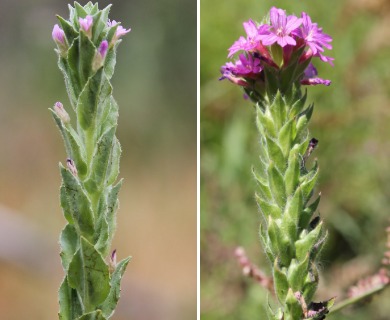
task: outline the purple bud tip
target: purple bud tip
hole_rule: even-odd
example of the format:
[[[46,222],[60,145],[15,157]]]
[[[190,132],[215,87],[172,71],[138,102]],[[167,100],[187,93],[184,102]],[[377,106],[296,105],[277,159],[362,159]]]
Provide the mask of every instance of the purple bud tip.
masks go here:
[[[88,15],[87,14],[86,18],[79,18],[79,22],[81,29],[85,31],[87,33],[91,27],[93,22],[93,20],[92,16]]]
[[[59,44],[65,44],[65,36],[64,31],[57,25],[59,24],[55,24],[52,33],[52,37],[55,42]]]
[[[70,118],[69,115],[64,108],[62,103],[60,102],[56,102],[53,108],[55,112],[58,116],[64,123],[68,123],[70,122]]]
[[[101,57],[104,59],[107,53],[108,47],[108,42],[107,40],[103,40],[100,45],[98,49],[98,51]]]
[[[71,158],[67,158],[66,163],[69,170],[73,175],[73,176],[77,177],[78,174],[77,169],[74,162]]]
[[[114,249],[111,255],[111,259],[112,261],[116,260],[116,249]]]
[[[119,25],[116,31],[116,38],[119,38],[124,35],[131,31],[131,28],[127,29],[126,29]]]

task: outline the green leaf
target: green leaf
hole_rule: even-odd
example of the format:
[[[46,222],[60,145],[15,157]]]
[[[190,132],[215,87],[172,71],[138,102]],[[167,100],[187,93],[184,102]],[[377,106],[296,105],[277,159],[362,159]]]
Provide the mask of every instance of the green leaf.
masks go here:
[[[289,286],[286,274],[279,268],[278,259],[275,259],[273,267],[273,274],[274,282],[275,292],[281,304],[284,305],[286,297],[288,292]]]
[[[280,208],[276,205],[267,201],[259,196],[258,194],[255,194],[255,199],[256,197],[257,202],[262,213],[265,218],[269,217],[269,216],[275,219],[280,218],[282,213]]]
[[[301,95],[301,90],[298,88],[294,88],[295,92],[294,91],[295,94],[291,102],[293,104],[292,105],[289,112],[289,118],[291,119],[295,117],[297,115],[302,112],[303,109],[306,101],[307,95],[307,88],[305,91],[304,95]]]
[[[272,193],[274,199],[277,204],[280,208],[283,208],[285,204],[286,200],[286,193],[283,176],[282,176],[278,170],[274,165],[273,162],[270,162],[268,172],[270,189]]]
[[[78,33],[69,22],[61,17],[62,16],[57,15],[57,18],[59,21],[60,26],[64,32],[67,42],[70,46],[73,43],[74,39],[78,37]]]
[[[74,226],[70,224],[67,224],[61,233],[60,238],[61,253],[60,254],[63,267],[65,271],[67,271],[70,263],[74,255],[75,254],[79,247],[79,238],[76,230]]]
[[[63,179],[63,183],[61,187],[61,204],[65,216],[70,224],[74,224],[79,233],[91,241],[93,240],[94,230],[94,218],[90,202],[77,178],[72,175],[72,173],[60,165],[61,174]]]
[[[106,299],[110,291],[110,279],[109,270],[104,260],[94,246],[83,237],[81,237],[81,244],[69,266],[68,277],[69,285],[73,288],[77,290],[83,302],[85,312],[92,312]]]
[[[121,147],[118,139],[114,136],[112,147],[110,154],[106,176],[106,180],[105,185],[109,185],[113,184],[116,180],[119,174],[119,165],[121,153]]]
[[[272,115],[274,121],[276,125],[277,131],[279,131],[286,121],[286,106],[280,91],[278,91],[269,109]]]
[[[124,259],[118,263],[115,270],[112,275],[110,285],[111,283],[111,289],[109,294],[107,298],[104,302],[100,307],[103,313],[106,318],[110,318],[114,312],[120,297],[120,285],[122,277],[131,258],[129,257]]]
[[[319,195],[316,199],[316,200],[303,210],[300,220],[300,226],[302,229],[307,227],[309,224],[311,219],[319,204],[321,196],[321,194],[319,194]]]
[[[308,175],[304,177],[304,180],[301,185],[302,190],[304,199],[304,201],[308,201],[312,195],[315,185],[316,185],[319,174],[319,170],[318,165],[314,165],[316,166],[310,171]]]
[[[81,315],[83,307],[80,302],[77,291],[69,287],[67,277],[65,277],[59,289],[58,295],[60,304],[59,317],[60,320],[71,320],[75,319]]]
[[[303,319],[303,312],[301,304],[295,296],[293,291],[290,287],[287,294],[285,303],[287,307],[289,316],[292,317],[289,319]]]
[[[261,198],[264,199],[269,202],[270,201],[272,201],[272,195],[268,186],[268,184],[263,178],[258,175],[253,167],[252,168],[252,173],[256,181],[259,188]]]
[[[79,50],[79,68],[78,73],[82,84],[86,83],[88,79],[92,73],[92,64],[96,54],[96,47],[88,37],[84,31],[80,31]]]
[[[294,291],[294,292],[298,291],[302,291],[304,283],[304,281],[309,271],[309,264],[310,260],[309,257],[309,253],[307,253],[305,259],[304,259],[300,262],[295,259],[293,259],[288,269],[288,281],[290,286]]]
[[[84,7],[79,4],[78,2],[74,2],[74,7],[76,11],[77,17],[81,18],[85,18],[86,17],[88,13],[85,11]]]
[[[84,85],[81,80],[79,72],[79,65],[80,47],[79,45],[80,41],[80,37],[78,36],[79,37],[75,38],[70,47],[68,50],[67,61],[66,61],[68,65],[68,73],[70,76],[71,81],[70,85],[71,85],[76,95],[76,97],[78,97]]]
[[[100,43],[103,39],[103,32],[107,25],[108,15],[111,7],[110,3],[106,8],[100,11],[96,14],[95,14],[93,18],[94,22],[92,30],[93,38],[93,42],[96,43]]]
[[[299,155],[295,152],[290,152],[290,155],[287,168],[285,174],[286,194],[291,195],[296,189],[299,183],[300,169],[300,164],[301,160]]]
[[[314,229],[307,234],[302,238],[301,239],[296,241],[295,243],[296,251],[296,256],[299,261],[301,261],[305,259],[307,253],[312,251],[316,243],[320,241],[322,231],[323,223],[324,222],[320,222],[315,229]]]
[[[271,139],[267,137],[266,138],[266,142],[268,153],[269,159],[273,161],[278,169],[281,173],[284,173],[287,165],[287,161],[283,154],[283,153],[280,147],[276,142]]]
[[[119,204],[118,195],[119,192],[123,182],[123,178],[108,192],[107,203],[107,214],[106,212],[107,221],[109,229],[109,238],[111,242],[116,229],[116,215]]]
[[[85,151],[82,146],[81,142],[76,132],[65,127],[63,123],[53,109],[49,109],[52,113],[52,115],[60,131],[63,138],[68,157],[72,159],[75,163],[79,175],[82,179],[86,175],[87,171],[87,167],[85,161]]]
[[[298,117],[296,127],[296,135],[294,138],[294,142],[297,143],[300,141],[305,134],[305,131],[307,131],[307,126],[310,119],[312,115],[314,109],[314,105],[312,103],[308,108],[303,111]]]
[[[96,186],[99,190],[103,187],[106,179],[106,175],[109,163],[110,157],[111,152],[113,148],[113,143],[116,127],[113,127],[108,131],[97,141],[94,153],[92,159],[90,174],[87,180],[92,180]]]
[[[59,68],[63,74],[67,91],[72,107],[75,111],[77,104],[78,94],[79,94],[81,90],[78,84],[78,78],[70,67],[67,60],[66,60],[60,56],[59,57],[58,64]]]
[[[277,136],[275,125],[275,124],[270,113],[268,109],[264,112],[260,109],[258,107],[257,112],[257,118],[256,116],[257,125],[258,129],[262,135],[268,135],[276,138]]]
[[[106,110],[107,101],[109,101],[112,90],[112,88],[107,79],[101,67],[88,81],[80,95],[78,102],[77,109],[78,117],[81,127],[85,130],[89,130],[96,122],[97,115],[99,115],[99,119],[101,122],[101,114],[104,112],[108,113],[110,109]],[[106,131],[106,125],[103,129],[101,130]]]
[[[300,186],[299,188],[297,188],[294,194],[288,198],[286,206],[284,212],[284,216],[290,216],[292,220],[296,222],[299,225],[300,216],[303,209],[303,204],[302,191]]]
[[[107,318],[103,316],[102,311],[100,310],[98,310],[96,311],[82,315],[81,317],[77,318],[77,320],[106,320]]]
[[[279,138],[278,138],[281,149],[285,158],[287,158],[291,149],[292,137],[292,126],[294,119],[292,119],[285,123],[284,125],[281,129],[279,133]]]
[[[271,262],[274,261],[275,257],[275,256],[271,248],[270,247],[268,239],[269,239],[265,230],[264,229],[262,224],[260,224],[259,229],[259,236],[264,249],[268,257]]]

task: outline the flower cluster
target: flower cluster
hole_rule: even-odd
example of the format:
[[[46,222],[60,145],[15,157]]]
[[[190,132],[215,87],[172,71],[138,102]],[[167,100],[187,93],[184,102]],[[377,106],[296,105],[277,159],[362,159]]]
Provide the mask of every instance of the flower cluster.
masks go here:
[[[120,25],[120,22],[113,21],[107,20],[107,36],[109,33],[110,29],[115,28],[115,32],[109,44],[105,39],[101,41],[99,46],[98,52],[100,56],[97,57],[97,59],[104,59],[107,52],[108,46],[112,47],[119,39],[121,37],[131,31],[131,29],[126,29]],[[52,32],[52,39],[56,42],[59,51],[62,56],[65,56],[68,48],[70,44],[68,44],[63,29],[56,23]],[[88,37],[90,39],[92,38],[93,16],[87,14],[85,18],[80,18],[78,19],[80,31],[83,31]]]
[[[284,71],[288,70],[290,77],[293,72],[290,84],[298,82],[305,85],[313,85],[322,84],[328,86],[332,82],[317,77],[317,71],[311,62],[312,57],[317,57],[322,61],[327,62],[333,66],[334,59],[323,54],[325,49],[332,49],[330,36],[324,33],[317,23],[312,23],[311,18],[303,11],[300,18],[293,15],[287,15],[284,10],[272,7],[269,14],[269,24],[258,24],[251,20],[243,23],[246,34],[246,38],[242,36],[230,47],[228,57],[232,57],[239,52],[238,60],[234,62],[227,62],[221,69],[222,76],[219,80],[226,79],[245,88],[259,87],[265,80],[264,70],[267,69],[278,73],[281,78]]]

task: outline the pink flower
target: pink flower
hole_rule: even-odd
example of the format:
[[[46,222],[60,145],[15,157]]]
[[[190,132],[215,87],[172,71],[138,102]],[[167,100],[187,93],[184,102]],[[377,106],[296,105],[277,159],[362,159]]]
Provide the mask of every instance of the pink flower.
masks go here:
[[[273,7],[270,11],[270,16],[271,26],[267,33],[261,36],[262,41],[263,45],[267,46],[272,44],[277,43],[282,47],[289,45],[296,46],[296,40],[291,36],[292,32],[300,26],[303,20],[292,15],[287,16],[284,10]]]
[[[117,24],[121,23],[114,20],[110,21],[109,19],[107,22],[107,26],[109,27],[113,27],[117,25],[118,25],[113,41],[117,41],[120,37],[126,34],[131,31],[131,28],[127,29],[126,29],[120,25]]]
[[[322,28],[318,28],[317,23],[312,23],[310,16],[303,11],[301,15],[302,17],[302,27],[293,31],[293,34],[303,39],[314,55],[315,55],[319,52],[324,52],[323,46],[328,49],[332,49],[332,45],[329,43],[333,40],[330,36],[322,32]]]
[[[261,37],[268,32],[269,26],[267,25],[263,25],[258,28],[253,20],[248,21],[243,23],[244,29],[247,35],[247,38],[241,37],[229,48],[229,52],[228,57],[232,57],[235,53],[241,50],[248,51],[246,52],[251,52],[255,50],[259,47],[260,43]]]
[[[89,15],[88,15],[83,19],[84,18],[79,18],[79,21],[80,27],[86,34],[90,35],[91,33],[90,29],[93,23],[93,17]]]

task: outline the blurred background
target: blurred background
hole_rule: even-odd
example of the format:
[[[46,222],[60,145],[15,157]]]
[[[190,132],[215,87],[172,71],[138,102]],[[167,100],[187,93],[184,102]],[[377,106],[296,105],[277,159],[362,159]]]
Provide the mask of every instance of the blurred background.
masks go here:
[[[122,283],[122,296],[114,320],[179,320],[196,318],[196,1],[190,0],[140,1],[113,1],[99,1],[100,9],[112,2],[110,18],[122,22],[123,27],[132,28],[119,47],[116,72],[113,78],[114,95],[120,107],[119,127],[117,135],[122,145],[121,174],[125,181],[119,196],[121,205],[118,214],[118,226],[113,245],[120,259],[129,255],[133,256]],[[62,75],[57,67],[57,60],[51,35],[56,13],[68,19],[67,1],[51,0],[20,1],[0,0],[0,155],[0,318],[6,320],[34,319],[47,320],[57,319],[57,290],[63,277],[59,256],[58,236],[65,223],[59,204],[60,176],[57,162],[66,160],[62,139],[48,109],[57,101],[61,101],[70,110]],[[88,1],[78,1],[84,5]]]
[[[260,21],[273,5],[298,15],[305,10],[333,39],[334,49],[326,54],[335,58],[335,67],[316,61],[320,77],[333,80],[330,87],[321,86],[308,88],[308,101],[314,101],[316,106],[310,127],[311,135],[320,141],[314,155],[319,158],[320,178],[318,189],[322,194],[319,211],[330,233],[329,240],[322,254],[320,267],[321,277],[317,301],[336,296],[339,302],[345,297],[346,290],[360,278],[376,272],[380,266],[386,242],[385,228],[389,225],[390,189],[390,125],[390,2],[386,0],[358,0],[299,1],[283,0],[211,1],[201,0],[201,61],[200,68],[201,112],[201,313],[203,320],[266,319],[264,308],[267,302],[267,293],[254,281],[243,276],[233,253],[236,246],[244,246],[250,259],[269,273],[268,265],[257,235],[260,218],[254,199],[255,183],[249,168],[257,161],[258,145],[252,105],[243,99],[241,90],[227,81],[219,82],[219,69],[227,60],[227,50],[240,35],[245,35],[242,22],[252,19]],[[386,320],[390,315],[389,289],[366,304],[332,315],[329,319]]]

